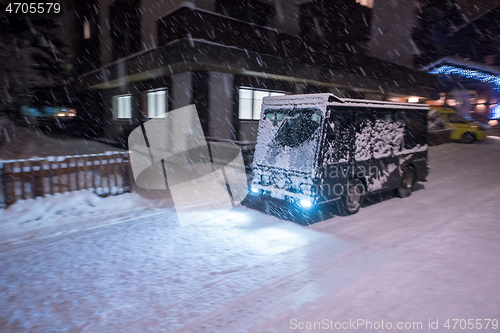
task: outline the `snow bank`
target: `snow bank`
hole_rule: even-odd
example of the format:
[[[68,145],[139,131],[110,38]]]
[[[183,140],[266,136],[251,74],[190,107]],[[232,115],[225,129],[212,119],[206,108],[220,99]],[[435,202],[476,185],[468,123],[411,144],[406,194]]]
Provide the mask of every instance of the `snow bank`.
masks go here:
[[[146,199],[135,193],[128,193],[117,196],[110,196],[103,198],[87,190],[70,192],[25,200],[20,200],[7,208],[0,210],[0,243],[18,241],[22,239],[31,239],[35,237],[43,238],[116,223],[121,220],[135,218],[165,211],[167,206],[156,201]],[[84,226],[81,221],[86,221]]]
[[[81,191],[71,192],[63,194],[57,194],[45,197],[38,197],[34,199],[21,200],[4,210],[1,222],[7,221],[20,224],[40,220],[67,218],[69,216],[77,216],[85,214],[91,214],[109,212],[111,206],[113,211],[120,211],[139,206],[135,202],[137,195],[132,194],[128,194],[118,197],[112,197],[102,198],[88,191],[82,190]]]

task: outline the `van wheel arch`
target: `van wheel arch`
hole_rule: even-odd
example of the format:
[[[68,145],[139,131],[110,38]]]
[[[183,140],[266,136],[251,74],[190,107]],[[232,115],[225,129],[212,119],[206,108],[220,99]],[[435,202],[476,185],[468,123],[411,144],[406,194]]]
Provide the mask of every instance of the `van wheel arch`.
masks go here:
[[[415,165],[411,163],[409,163],[402,168],[401,179],[400,184],[397,189],[398,193],[401,198],[405,198],[411,195],[413,191],[415,184],[417,181],[417,173]]]
[[[355,177],[355,179],[357,179],[361,181],[364,187],[365,191],[365,197],[368,189],[368,184],[366,178],[367,177]]]
[[[343,216],[346,216],[354,214],[358,212],[363,202],[366,195],[367,187],[365,179],[356,177],[348,180],[346,188],[347,193],[344,193],[341,197],[337,207],[338,209],[338,213]],[[350,188],[355,188],[362,189],[359,195],[350,196]],[[356,200],[358,202],[352,202]]]

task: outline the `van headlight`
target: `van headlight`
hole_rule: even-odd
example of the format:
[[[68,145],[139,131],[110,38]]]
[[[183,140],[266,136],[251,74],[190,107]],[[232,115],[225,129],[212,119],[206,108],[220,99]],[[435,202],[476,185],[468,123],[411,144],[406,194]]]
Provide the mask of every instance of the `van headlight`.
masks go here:
[[[305,195],[311,196],[313,194],[312,191],[312,185],[308,184],[302,184],[298,187],[300,188],[300,192]]]
[[[251,194],[255,194],[253,195],[259,194],[260,190],[252,186],[251,185],[250,190]]]
[[[303,199],[301,200],[300,201],[300,205],[304,208],[311,208],[313,204],[313,202],[309,200],[305,200]]]

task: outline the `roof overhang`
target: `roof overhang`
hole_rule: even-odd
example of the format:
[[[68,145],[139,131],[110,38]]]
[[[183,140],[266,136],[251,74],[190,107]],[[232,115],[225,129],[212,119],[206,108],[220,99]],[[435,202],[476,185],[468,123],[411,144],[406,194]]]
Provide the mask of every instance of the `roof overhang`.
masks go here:
[[[282,58],[200,40],[178,40],[174,42],[115,62],[78,77],[72,84],[73,90],[98,89],[110,89],[126,85],[130,83],[149,80],[196,70],[206,70],[265,79],[283,81],[383,95],[400,96],[419,96],[425,98],[436,98],[435,82],[432,76],[406,69],[405,76],[399,67],[393,69],[395,75],[370,75],[370,66],[379,64],[366,65],[362,75],[356,72],[358,66],[354,64],[352,69],[345,66],[331,66],[327,64],[313,64],[301,62],[288,58]]]
[[[481,63],[468,60],[464,60],[459,58],[451,57],[444,57],[422,68],[428,72],[429,71],[442,66],[446,65],[475,70],[484,72],[495,75],[500,75],[500,67],[496,66],[488,65]]]

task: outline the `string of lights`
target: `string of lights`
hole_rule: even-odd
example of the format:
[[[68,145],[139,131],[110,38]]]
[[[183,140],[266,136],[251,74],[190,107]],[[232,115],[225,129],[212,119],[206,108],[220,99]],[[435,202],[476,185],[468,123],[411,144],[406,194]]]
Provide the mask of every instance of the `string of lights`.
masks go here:
[[[486,73],[473,70],[456,67],[447,65],[442,66],[434,69],[429,72],[431,74],[460,75],[459,76],[480,81],[483,82],[493,84],[495,90],[500,91],[500,76],[497,76]]]

